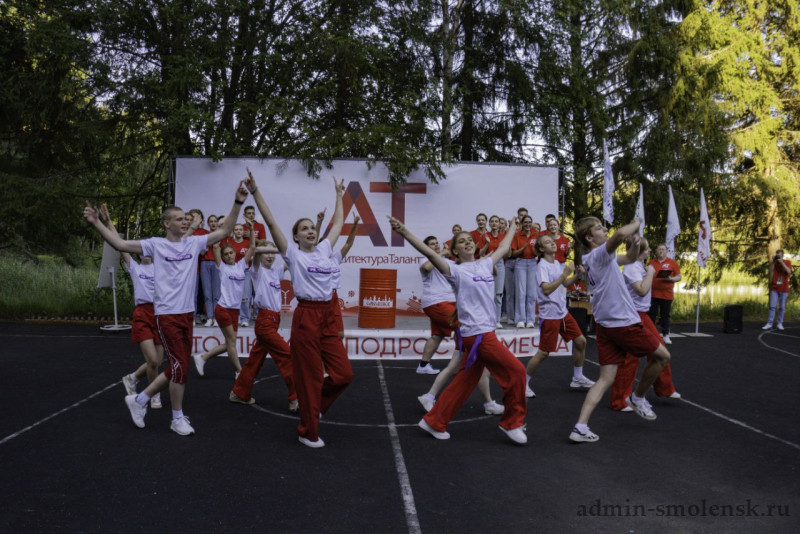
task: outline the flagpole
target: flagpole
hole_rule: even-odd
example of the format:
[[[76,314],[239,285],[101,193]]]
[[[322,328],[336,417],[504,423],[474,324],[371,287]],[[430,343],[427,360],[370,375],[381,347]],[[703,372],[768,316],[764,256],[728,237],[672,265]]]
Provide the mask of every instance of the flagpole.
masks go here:
[[[702,268],[698,267],[697,291],[696,317],[696,323],[695,334],[699,334],[699,322],[700,300],[701,286],[700,282],[701,280]]]

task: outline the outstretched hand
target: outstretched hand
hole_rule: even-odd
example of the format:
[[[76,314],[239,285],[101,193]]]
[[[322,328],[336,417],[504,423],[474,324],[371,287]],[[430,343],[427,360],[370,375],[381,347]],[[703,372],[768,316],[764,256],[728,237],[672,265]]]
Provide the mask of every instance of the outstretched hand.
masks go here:
[[[247,180],[251,179],[252,175],[245,180],[242,180],[239,185],[235,196],[236,200],[243,203],[247,199],[248,195],[248,187],[246,185]]]
[[[322,211],[318,212],[317,217],[317,222],[320,223],[324,220],[325,214],[327,208],[324,208]]]
[[[100,207],[99,211],[99,215],[101,220],[107,223],[110,221],[110,217],[108,209],[106,204],[104,202]]]
[[[86,220],[91,224],[95,224],[98,220],[98,210],[90,204],[89,200],[85,200],[85,206],[83,211],[83,215]]]
[[[244,185],[245,185],[247,190],[252,194],[257,190],[257,185],[254,177],[251,171],[248,166],[247,171],[247,177],[243,181]]]
[[[343,179],[339,182],[334,176],[333,178],[337,195],[342,194],[343,194],[344,190],[345,190],[344,183],[344,179]]]
[[[402,222],[395,218],[387,214],[387,218],[389,219],[391,228],[400,235],[404,230],[405,232],[405,227]]]

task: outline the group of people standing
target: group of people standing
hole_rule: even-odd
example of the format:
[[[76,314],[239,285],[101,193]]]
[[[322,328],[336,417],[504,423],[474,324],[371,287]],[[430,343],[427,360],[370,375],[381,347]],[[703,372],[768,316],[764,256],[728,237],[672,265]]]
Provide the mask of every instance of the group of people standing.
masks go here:
[[[506,223],[495,217],[478,216],[478,229],[473,232],[457,231],[441,250],[436,238],[417,239],[401,222],[390,217],[391,227],[429,260],[422,266],[424,311],[431,319],[431,334],[419,367],[431,370],[430,359],[444,337],[454,335],[458,344],[447,370],[439,376],[430,391],[418,399],[427,412],[418,426],[438,439],[448,439],[447,425],[477,385],[483,394],[486,414],[500,415],[499,429],[515,443],[526,444],[527,398],[536,397],[530,382],[538,367],[556,347],[559,336],[573,343],[573,372],[569,388],[589,390],[571,439],[582,443],[599,439],[588,427],[588,419],[605,391],[613,385],[612,407],[656,419],[644,393],[656,382],[656,395],[678,397],[669,374],[669,354],[648,315],[650,291],[656,269],[641,262],[650,254],[646,242],[638,236],[638,220],[618,230],[611,238],[596,218],[583,219],[576,224],[576,236],[588,252],[581,267],[565,263],[571,246],[552,215],[546,219],[546,232],[536,232],[531,217],[522,209]],[[252,386],[268,352],[272,355],[288,389],[289,410],[299,411],[298,440],[313,449],[325,445],[319,434],[319,420],[354,377],[342,339],[343,328],[337,294],[341,264],[355,236],[354,230],[341,252],[333,251],[343,225],[342,202],[344,184],[335,180],[336,206],[327,236],[320,241],[321,220],[301,218],[293,225],[289,241],[277,224],[250,171],[238,187],[230,213],[207,232],[196,234],[198,215],[193,215],[193,226],[180,208],[168,207],[161,216],[166,236],[140,240],[124,240],[115,232],[106,207],[94,208],[88,202],[83,214],[109,244],[122,252],[134,282],[136,305],[132,339],[140,344],[147,363],[123,379],[127,394],[125,402],[135,426],[144,427],[147,408],[160,408],[159,393],[168,387],[173,415],[171,429],[184,436],[195,432],[183,410],[183,396],[191,359],[202,376],[206,361],[215,354],[227,352],[236,375],[229,401],[252,405]],[[191,355],[195,292],[198,277],[197,260],[210,252],[220,284],[220,296],[214,308],[214,317],[226,338],[225,344],[205,355]],[[591,282],[601,368],[597,384],[582,374],[586,340],[566,306],[566,292],[583,274]],[[504,294],[506,310],[520,328],[534,326],[538,302],[541,334],[538,353],[524,366],[496,337]],[[244,366],[240,366],[235,344],[242,295],[249,279],[254,287],[257,340]],[[260,241],[251,218],[246,220],[252,238],[241,258],[233,245],[223,242],[235,229],[239,211],[248,195],[252,195],[274,241]],[[279,336],[280,282],[286,270],[290,275],[298,305],[293,315],[290,344]],[[492,375],[503,390],[503,406],[490,399],[488,382]],[[505,292],[509,260],[514,260],[514,299]],[[636,391],[631,391],[640,357],[649,360]],[[137,394],[137,381],[147,374],[150,384]],[[626,241],[628,254],[617,257],[616,248]],[[165,372],[157,372],[164,354],[169,358]],[[140,254],[141,263],[136,263],[129,254]],[[285,265],[274,260],[280,253]],[[618,267],[626,264],[625,277]]]

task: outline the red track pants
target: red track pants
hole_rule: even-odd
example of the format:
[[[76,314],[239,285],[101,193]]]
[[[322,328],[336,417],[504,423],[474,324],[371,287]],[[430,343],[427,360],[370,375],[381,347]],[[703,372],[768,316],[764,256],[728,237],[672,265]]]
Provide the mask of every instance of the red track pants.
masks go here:
[[[280,314],[260,307],[254,328],[257,339],[251,350],[233,387],[233,392],[242,399],[250,400],[255,379],[262,367],[268,352],[272,357],[288,389],[288,402],[297,399],[297,395],[294,384],[289,346],[278,332],[280,321]]]

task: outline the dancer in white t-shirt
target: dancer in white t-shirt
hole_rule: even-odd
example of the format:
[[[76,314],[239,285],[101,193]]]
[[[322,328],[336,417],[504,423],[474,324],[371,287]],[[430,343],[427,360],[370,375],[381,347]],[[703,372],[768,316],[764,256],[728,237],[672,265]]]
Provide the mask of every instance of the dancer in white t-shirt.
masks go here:
[[[224,342],[202,354],[193,354],[192,357],[199,375],[204,377],[204,369],[207,361],[211,358],[226,352],[236,377],[242,369],[237,348],[237,342],[240,310],[242,305],[245,286],[246,272],[255,252],[256,239],[252,239],[243,258],[236,262],[236,250],[231,244],[226,243],[220,247],[218,243],[213,246],[215,266],[219,273],[220,285],[220,298],[214,310],[214,317],[224,337]],[[252,222],[248,221],[249,226],[252,234]]]
[[[154,270],[151,257],[145,256],[141,257],[141,264],[136,262],[128,253],[122,251],[121,255],[133,284],[135,308],[131,319],[131,334],[133,343],[138,343],[145,361],[135,372],[124,376],[122,380],[127,394],[136,394],[137,385],[140,379],[147,375],[150,384],[157,377],[159,368],[163,360],[164,352],[158,332],[153,304],[154,290]],[[118,233],[109,215],[106,204],[102,204],[98,214],[112,232]],[[162,408],[160,394],[156,394],[151,398],[150,403],[151,408],[158,409]]]
[[[332,256],[332,250],[340,234],[343,223],[342,197],[344,190],[344,181],[334,181],[336,193],[336,206],[330,229],[326,238],[317,243],[317,233],[312,219],[300,218],[292,227],[292,243],[287,240],[262,196],[248,168],[248,178],[245,182],[270,230],[276,245],[288,266],[298,304],[293,315],[290,345],[294,384],[297,390],[300,410],[300,423],[297,430],[299,442],[313,448],[323,447],[325,443],[319,435],[319,419],[353,379],[353,372],[339,333],[332,297],[335,286],[334,274],[339,268]]]
[[[453,237],[451,251],[457,263],[448,262],[414,235],[397,219],[389,217],[393,229],[430,260],[437,270],[447,277],[455,290],[460,336],[463,350],[467,355],[458,374],[442,393],[433,408],[419,423],[419,427],[438,439],[449,439],[450,435],[446,430],[448,423],[468,398],[487,367],[504,392],[504,412],[498,427],[513,441],[518,444],[528,443],[524,425],[526,410],[524,367],[517,359],[495,336],[496,317],[494,303],[494,287],[493,266],[507,254],[516,226],[516,220],[512,223],[510,231],[492,254],[484,258],[475,260],[476,243],[469,232],[460,232]]]
[[[586,341],[577,323],[567,310],[566,287],[574,283],[580,274],[576,273],[572,264],[563,265],[554,258],[558,249],[555,241],[550,235],[546,234],[538,237],[534,248],[539,259],[537,264],[538,296],[540,315],[540,338],[538,351],[529,361],[526,367],[528,382],[525,395],[530,398],[536,396],[530,385],[530,381],[539,365],[548,357],[549,353],[556,350],[559,335],[566,341],[573,341],[573,373],[570,389],[587,389],[594,385],[593,381],[584,376],[583,369],[585,355]]]
[[[230,233],[244,201],[247,197],[247,191],[241,183],[236,192],[235,201],[223,227],[206,235],[182,237],[190,227],[182,209],[172,206],[163,211],[161,219],[166,231],[166,238],[156,237],[143,240],[126,240],[110,230],[98,220],[98,211],[87,202],[83,214],[84,218],[96,228],[106,242],[119,251],[149,256],[153,258],[155,283],[154,290],[154,309],[161,339],[170,364],[142,393],[124,397],[134,424],[142,429],[145,425],[144,419],[150,398],[169,386],[172,415],[171,429],[182,436],[196,432],[183,412],[183,400],[192,346],[195,302],[195,288],[197,276],[197,259],[209,246],[220,241]]]
[[[438,374],[428,392],[417,398],[427,413],[433,408],[438,393],[457,372],[461,364],[462,354],[457,346],[448,365],[441,373],[430,365],[430,361],[444,338],[452,335],[454,328],[457,328],[456,298],[451,284],[445,276],[429,261],[420,267],[423,284],[422,306],[423,310],[430,320],[431,336],[423,347],[423,356],[417,368],[417,374]],[[494,401],[491,397],[489,381],[489,372],[486,368],[477,385],[484,402],[484,410],[487,415],[501,415],[504,411],[503,406]],[[445,258],[445,253],[441,251],[436,237],[428,236],[423,242],[439,255]]]

